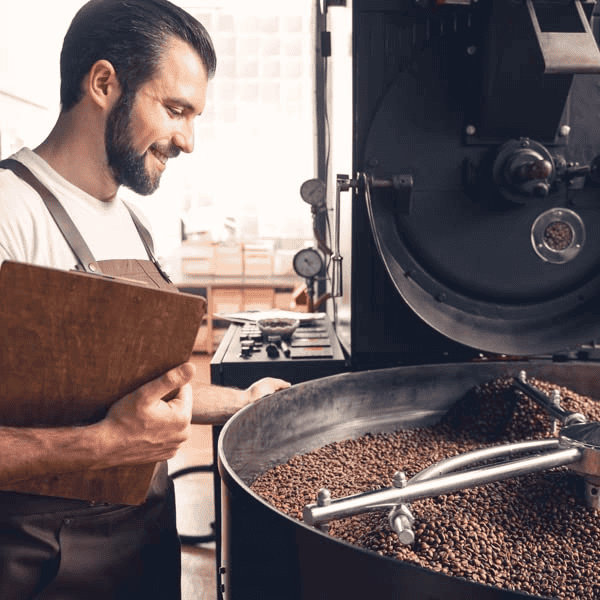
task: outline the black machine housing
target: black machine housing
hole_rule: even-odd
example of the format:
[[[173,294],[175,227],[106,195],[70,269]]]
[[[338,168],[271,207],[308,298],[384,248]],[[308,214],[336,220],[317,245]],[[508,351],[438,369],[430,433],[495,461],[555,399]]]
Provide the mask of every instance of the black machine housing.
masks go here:
[[[551,0],[353,0],[353,200],[340,203],[351,211],[351,232],[341,231],[343,268],[348,280],[338,313],[352,316],[337,320],[337,332],[349,352],[354,369],[387,366],[469,360],[481,355],[541,356],[594,345],[600,331],[600,160],[600,56],[596,42],[600,10],[593,1]]]

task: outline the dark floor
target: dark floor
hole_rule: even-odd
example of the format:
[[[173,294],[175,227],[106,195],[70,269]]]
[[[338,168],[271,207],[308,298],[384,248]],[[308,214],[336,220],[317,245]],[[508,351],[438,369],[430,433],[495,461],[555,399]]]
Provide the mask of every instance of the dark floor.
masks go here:
[[[177,521],[180,534],[195,536],[211,534],[211,524],[214,519],[213,486],[212,474],[199,473],[184,476],[175,480],[177,504]],[[197,546],[184,546],[182,554],[182,600],[216,600],[216,568],[215,543],[210,543]],[[212,451],[212,427],[195,425],[190,439],[169,462],[169,469],[172,473],[184,467],[211,464],[213,460]],[[195,379],[200,382],[210,382],[210,366],[211,354],[194,354],[193,359],[197,367]]]

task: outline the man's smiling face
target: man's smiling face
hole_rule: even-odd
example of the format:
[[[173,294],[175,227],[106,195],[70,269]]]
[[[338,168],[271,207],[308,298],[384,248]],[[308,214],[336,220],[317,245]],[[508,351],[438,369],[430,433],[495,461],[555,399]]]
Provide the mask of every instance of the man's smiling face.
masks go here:
[[[157,188],[169,158],[175,158],[181,151],[192,152],[194,145],[193,119],[202,113],[205,107],[208,79],[205,66],[195,51],[186,43],[178,39],[171,39],[155,77],[140,86],[134,95],[127,93],[121,95],[108,116],[105,135],[105,145],[108,163],[117,182],[142,195],[152,194]]]

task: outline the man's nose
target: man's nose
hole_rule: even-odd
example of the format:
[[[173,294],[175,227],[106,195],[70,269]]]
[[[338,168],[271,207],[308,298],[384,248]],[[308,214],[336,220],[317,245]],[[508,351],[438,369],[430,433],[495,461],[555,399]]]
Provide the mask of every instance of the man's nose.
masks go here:
[[[184,152],[190,153],[194,150],[195,136],[193,121],[184,121],[181,126],[174,136],[173,143]]]

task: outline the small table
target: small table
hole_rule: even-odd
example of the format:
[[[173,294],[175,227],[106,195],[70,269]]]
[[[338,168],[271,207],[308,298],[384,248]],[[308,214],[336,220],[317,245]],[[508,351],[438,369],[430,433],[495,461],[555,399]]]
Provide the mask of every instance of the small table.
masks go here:
[[[289,357],[282,352],[275,358],[269,358],[264,343],[248,356],[244,357],[241,352],[242,341],[245,337],[245,325],[237,324],[230,325],[211,361],[211,383],[219,385],[244,389],[260,378],[271,377],[283,379],[293,384],[340,373],[349,370],[347,360],[328,316],[319,314],[319,318],[302,323],[290,339],[291,353]],[[214,495],[215,507],[215,532],[217,571],[217,598],[222,600],[221,585],[221,483],[218,471],[218,439],[222,426],[213,426]]]

